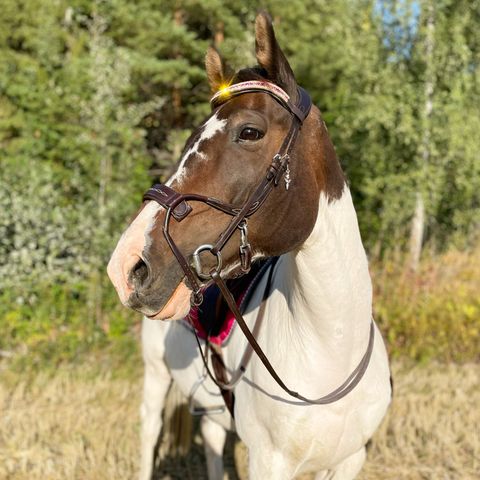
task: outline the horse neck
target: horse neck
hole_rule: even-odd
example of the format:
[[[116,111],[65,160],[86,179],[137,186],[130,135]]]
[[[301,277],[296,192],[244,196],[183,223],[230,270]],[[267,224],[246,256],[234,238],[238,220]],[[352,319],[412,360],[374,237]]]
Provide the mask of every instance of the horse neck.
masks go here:
[[[283,284],[280,288],[284,292],[289,312],[285,319],[290,337],[297,337],[303,346],[311,339],[312,349],[318,348],[319,341],[328,350],[337,352],[342,349],[356,358],[358,351],[365,350],[371,316],[371,305],[372,291],[366,255],[361,241],[357,219],[349,189],[345,186],[342,196],[337,200],[329,202],[324,194],[320,195],[318,216],[312,233],[300,248],[284,256],[279,268],[283,270],[278,277]]]

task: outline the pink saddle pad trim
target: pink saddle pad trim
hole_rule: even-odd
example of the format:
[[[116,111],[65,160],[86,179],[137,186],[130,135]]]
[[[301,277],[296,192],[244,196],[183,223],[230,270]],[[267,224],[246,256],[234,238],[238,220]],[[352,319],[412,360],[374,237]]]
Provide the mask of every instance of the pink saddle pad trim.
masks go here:
[[[211,343],[221,346],[228,338],[232,330],[236,320],[232,312],[228,310],[219,333],[217,336],[212,336],[208,337],[207,333],[204,329],[199,320],[199,307],[192,307],[187,318],[189,323],[196,331],[198,336],[204,340],[208,339]],[[244,298],[246,291],[236,299],[238,307]]]

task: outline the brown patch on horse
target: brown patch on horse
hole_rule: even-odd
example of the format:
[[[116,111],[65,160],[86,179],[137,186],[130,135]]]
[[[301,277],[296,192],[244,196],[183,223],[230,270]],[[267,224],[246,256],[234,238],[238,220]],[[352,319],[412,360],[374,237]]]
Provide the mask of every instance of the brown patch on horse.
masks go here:
[[[346,182],[347,184],[346,178],[342,170],[334,147],[326,128],[325,123],[321,119],[321,135],[323,154],[323,161],[325,176],[325,182],[323,188],[328,197],[329,201],[335,200],[340,198],[345,188]]]
[[[317,180],[320,190],[326,194],[329,202],[340,198],[344,190],[346,183],[346,178],[342,170],[334,147],[327,130],[325,123],[322,118],[320,110],[314,106],[306,122],[306,128],[310,128],[310,123],[313,132],[317,133],[311,141],[305,140],[306,150],[303,157],[310,159],[315,159]],[[317,123],[317,128],[314,127]]]

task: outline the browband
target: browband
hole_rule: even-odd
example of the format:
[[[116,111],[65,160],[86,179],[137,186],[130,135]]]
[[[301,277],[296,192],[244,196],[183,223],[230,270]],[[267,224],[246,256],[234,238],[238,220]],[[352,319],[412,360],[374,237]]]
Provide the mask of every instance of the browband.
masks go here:
[[[292,102],[289,95],[279,86],[271,82],[265,81],[252,80],[223,87],[217,92],[213,96],[210,101],[213,109],[226,102],[234,96],[246,93],[259,92],[264,92],[270,95],[278,101],[302,123],[308,115],[312,104],[309,94],[302,88],[297,86],[298,99],[296,103]]]

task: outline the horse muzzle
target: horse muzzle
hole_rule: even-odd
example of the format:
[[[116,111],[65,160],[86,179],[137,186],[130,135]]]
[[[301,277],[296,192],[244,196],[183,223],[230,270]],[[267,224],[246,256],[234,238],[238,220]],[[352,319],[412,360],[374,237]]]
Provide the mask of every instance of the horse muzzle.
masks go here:
[[[139,312],[151,319],[160,320],[178,320],[184,318],[188,313],[190,308],[191,291],[182,280],[172,293],[167,297],[166,301],[160,301],[160,297],[166,298],[162,295],[157,292],[150,298],[140,294],[133,292],[126,302],[126,306]]]

